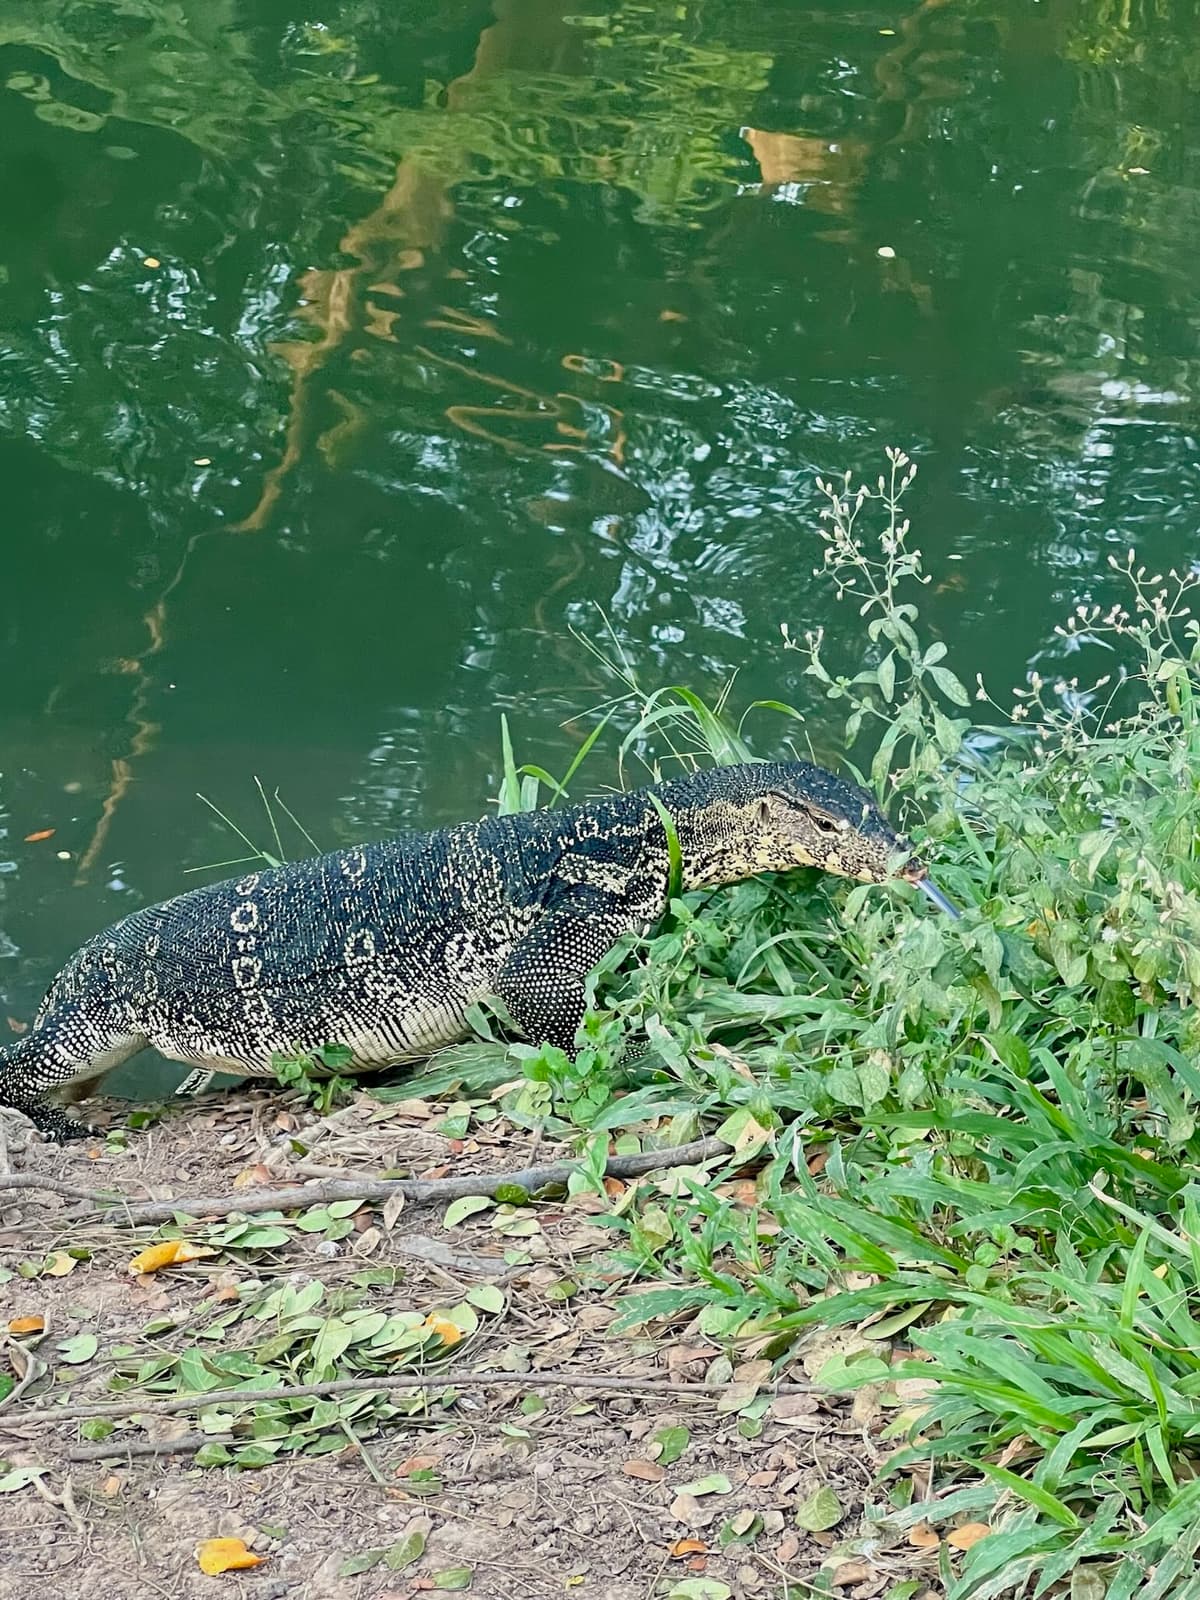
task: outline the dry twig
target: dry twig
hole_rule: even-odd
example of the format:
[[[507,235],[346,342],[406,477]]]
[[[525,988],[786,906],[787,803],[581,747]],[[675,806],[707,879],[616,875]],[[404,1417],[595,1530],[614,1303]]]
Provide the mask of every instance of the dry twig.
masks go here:
[[[277,1210],[292,1210],[347,1199],[382,1202],[399,1195],[410,1204],[440,1204],[465,1196],[493,1196],[504,1187],[517,1187],[532,1194],[545,1188],[561,1186],[582,1169],[579,1162],[559,1161],[506,1173],[476,1174],[437,1180],[352,1178],[266,1189],[251,1189],[226,1195],[185,1197],[162,1201],[134,1202],[114,1200],[110,1193],[82,1189],[41,1175],[23,1174],[0,1175],[0,1191],[24,1188],[41,1189],[93,1204],[102,1220],[129,1227],[168,1221],[179,1214],[207,1219]],[[682,1146],[612,1157],[605,1163],[605,1176],[626,1178],[681,1165],[691,1165],[730,1154],[730,1147],[718,1138],[706,1138]]]
[[[519,1374],[478,1372],[449,1368],[437,1373],[414,1373],[338,1379],[303,1385],[283,1385],[256,1390],[243,1387],[213,1390],[155,1400],[140,1399],[132,1395],[119,1402],[65,1406],[42,1405],[19,1413],[22,1425],[35,1421],[59,1422],[95,1418],[126,1418],[132,1416],[162,1416],[224,1404],[253,1404],[282,1400],[329,1397],[371,1391],[388,1392],[409,1389],[566,1388],[587,1391],[662,1395],[691,1398],[715,1404],[728,1391],[745,1385],[680,1383],[670,1380],[564,1371]],[[826,1393],[819,1386],[807,1383],[787,1382],[761,1386],[760,1391],[774,1395]]]
[[[152,1457],[176,1454],[190,1454],[210,1443],[230,1444],[234,1436],[228,1433],[210,1433],[194,1432],[167,1439],[113,1438],[107,1441],[73,1446],[66,1454],[66,1459],[73,1463],[89,1462],[115,1458]]]

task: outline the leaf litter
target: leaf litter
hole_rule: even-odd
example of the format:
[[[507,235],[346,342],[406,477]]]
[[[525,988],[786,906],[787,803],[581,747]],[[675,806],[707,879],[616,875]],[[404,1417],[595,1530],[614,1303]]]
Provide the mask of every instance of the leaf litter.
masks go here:
[[[176,1225],[140,1235],[142,1270],[132,1272],[128,1232],[67,1216],[71,1203],[15,1191],[1,1197],[0,1324],[24,1328],[48,1368],[15,1410],[6,1408],[0,1493],[19,1505],[25,1535],[18,1558],[0,1574],[0,1600],[26,1600],[31,1588],[108,1600],[118,1572],[125,1600],[209,1595],[234,1582],[263,1599],[309,1587],[329,1600],[380,1600],[459,1591],[482,1597],[585,1595],[638,1600],[649,1594],[775,1600],[782,1556],[787,1577],[870,1600],[904,1579],[937,1593],[935,1552],[882,1536],[865,1515],[890,1413],[880,1413],[865,1434],[848,1396],[770,1396],[768,1360],[729,1361],[695,1316],[654,1337],[614,1333],[612,1235],[595,1223],[605,1201],[588,1192],[552,1203],[487,1203],[442,1217],[388,1218],[357,1204],[227,1219],[208,1227],[181,1211]],[[145,1132],[52,1150],[29,1138],[17,1166],[85,1186],[162,1193],[228,1189],[242,1171],[271,1186],[328,1170],[454,1168],[436,1106],[382,1108],[365,1095],[323,1119],[285,1111],[260,1090],[195,1101]],[[450,1363],[488,1374],[578,1370],[581,1376],[724,1385],[710,1403],[669,1395],[563,1389],[377,1390],[343,1396],[204,1406],[206,1392],[374,1373],[388,1383]],[[472,1125],[475,1165],[528,1166],[532,1135],[494,1120]],[[128,1399],[131,1418],[34,1427],[21,1414],[50,1395],[73,1404]],[[140,1403],[194,1394],[191,1416],[134,1415]],[[83,1532],[70,1528],[59,1500],[64,1484],[75,1497]],[[403,1253],[409,1229],[437,1254]],[[238,1558],[212,1577],[200,1556]],[[372,1229],[383,1241],[373,1253],[360,1248]],[[69,1450],[110,1452],[72,1463]],[[851,1588],[837,1578],[864,1568]]]

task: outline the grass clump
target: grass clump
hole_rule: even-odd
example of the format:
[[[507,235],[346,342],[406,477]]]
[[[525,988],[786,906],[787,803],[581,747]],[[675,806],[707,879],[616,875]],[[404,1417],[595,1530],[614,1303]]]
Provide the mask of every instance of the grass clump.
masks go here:
[[[948,1526],[968,1512],[993,1528],[946,1577],[953,1600],[1046,1590],[1068,1578],[1111,1600],[1192,1593],[1200,1526],[1200,1187],[1194,1181],[1200,1089],[1200,878],[1195,821],[1200,773],[1200,630],[1188,607],[1196,575],[1150,576],[1130,557],[1109,563],[1128,588],[1125,604],[1081,607],[1060,631],[1082,660],[1100,656],[1110,670],[1088,686],[1030,678],[1008,711],[950,669],[944,644],[923,638],[916,599],[925,580],[901,505],[915,468],[896,451],[875,487],[826,484],[823,571],[861,618],[843,663],[820,633],[782,639],[845,719],[844,746],[965,911],[958,923],[916,910],[910,891],[846,885],[803,873],[673,901],[669,922],[627,961],[619,950],[600,971],[578,1061],[526,1048],[518,1111],[561,1128],[588,1126],[601,1138],[684,1139],[701,1127],[764,1150],[749,1206],[695,1183],[609,1216],[635,1284],[625,1303],[625,1324],[693,1317],[732,1348],[788,1354],[820,1324],[858,1327],[865,1354],[833,1363],[823,1378],[848,1387],[916,1376],[933,1381],[924,1400],[894,1423],[896,1450],[875,1511],[890,1527]],[[682,689],[645,696],[628,680],[638,713],[621,755],[747,759],[741,729]],[[506,796],[515,809],[523,785],[507,748]],[[653,1053],[630,1063],[623,1048],[645,1034]]]

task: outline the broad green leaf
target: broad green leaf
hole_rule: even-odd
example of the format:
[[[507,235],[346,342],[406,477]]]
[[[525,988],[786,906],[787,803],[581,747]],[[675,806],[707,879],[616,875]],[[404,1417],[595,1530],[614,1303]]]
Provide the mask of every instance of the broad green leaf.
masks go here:
[[[505,1298],[501,1289],[496,1284],[481,1284],[473,1287],[467,1292],[467,1300],[473,1305],[486,1313],[494,1315],[501,1313],[504,1308]]]
[[[325,1321],[312,1347],[311,1357],[314,1367],[321,1368],[334,1365],[349,1346],[354,1337],[354,1328],[338,1318],[332,1317]]]
[[[727,1494],[732,1492],[732,1485],[728,1477],[722,1473],[714,1473],[688,1483],[678,1485],[675,1489],[675,1494],[687,1494],[699,1498],[709,1494]]]
[[[384,1563],[387,1568],[394,1571],[401,1570],[417,1561],[424,1552],[426,1544],[426,1534],[419,1529],[414,1529],[389,1547],[384,1557]]]
[[[798,1506],[795,1514],[798,1525],[809,1532],[823,1532],[833,1528],[841,1521],[845,1513],[837,1496],[830,1486],[824,1485]]]
[[[452,1592],[468,1590],[471,1586],[473,1574],[472,1568],[461,1566],[442,1570],[431,1574],[431,1580],[435,1588]]]
[[[684,1426],[676,1425],[660,1429],[653,1437],[653,1442],[660,1447],[657,1459],[659,1464],[665,1467],[674,1464],[686,1450],[690,1442],[690,1430]]]
[[[57,1347],[63,1362],[69,1364],[82,1364],[92,1359],[96,1354],[99,1347],[99,1341],[94,1333],[86,1332],[60,1342]]]
[[[469,1216],[493,1206],[494,1202],[489,1196],[462,1196],[450,1203],[443,1216],[443,1226],[448,1229],[454,1227]]]

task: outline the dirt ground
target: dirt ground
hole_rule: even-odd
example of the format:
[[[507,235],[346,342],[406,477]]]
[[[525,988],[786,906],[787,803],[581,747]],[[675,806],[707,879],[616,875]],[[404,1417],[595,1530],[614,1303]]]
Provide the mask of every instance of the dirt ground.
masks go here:
[[[646,1337],[611,1333],[623,1284],[605,1267],[613,1235],[597,1224],[598,1196],[540,1205],[520,1238],[498,1234],[488,1213],[444,1229],[441,1209],[408,1209],[393,1219],[365,1206],[338,1242],[290,1230],[289,1242],[249,1265],[221,1255],[139,1278],[128,1271],[129,1258],[155,1236],[70,1217],[73,1201],[15,1188],[0,1199],[0,1330],[40,1317],[41,1331],[3,1333],[0,1372],[34,1376],[0,1411],[0,1600],[182,1600],[222,1594],[247,1600],[433,1600],[464,1589],[481,1600],[577,1595],[602,1600],[781,1600],[816,1586],[858,1600],[885,1596],[898,1581],[921,1579],[916,1593],[937,1594],[936,1553],[881,1534],[864,1516],[888,1418],[870,1397],[774,1396],[753,1438],[734,1408],[706,1397],[534,1387],[549,1370],[657,1382],[745,1381],[751,1394],[768,1363],[739,1367],[685,1319]],[[504,1308],[453,1352],[457,1370],[528,1375],[531,1383],[432,1396],[422,1415],[394,1422],[319,1457],[297,1456],[256,1469],[198,1468],[190,1455],[131,1456],[126,1440],[167,1442],[196,1428],[194,1416],[158,1416],[105,1442],[103,1460],[68,1460],[82,1444],[78,1423],[50,1423],[31,1414],[69,1383],[73,1403],[112,1400],[113,1344],[156,1348],[155,1319],[179,1319],[215,1289],[234,1300],[243,1279],[324,1280],[390,1262],[404,1266],[396,1305],[423,1312],[488,1281],[503,1286]],[[551,1156],[525,1133],[494,1122],[468,1140],[435,1130],[442,1109],[416,1100],[386,1107],[365,1095],[321,1121],[266,1087],[178,1104],[164,1120],[130,1133],[123,1149],[98,1136],[61,1149],[43,1144],[17,1116],[5,1118],[4,1169],[144,1198],[227,1192],[239,1184],[402,1169],[417,1176],[519,1167]],[[196,1563],[199,1542],[228,1535],[264,1558],[255,1569],[208,1577]],[[370,1557],[418,1530],[427,1539],[420,1557],[396,1571]],[[655,1438],[672,1426],[687,1428],[686,1448],[669,1466],[657,1462]],[[804,1510],[828,1490],[836,1499],[833,1526],[808,1532]],[[95,1335],[96,1354],[80,1361],[80,1336]],[[45,1468],[33,1482],[20,1482],[20,1466]],[[802,1351],[787,1377],[805,1378]],[[86,1249],[86,1261],[56,1253]]]

